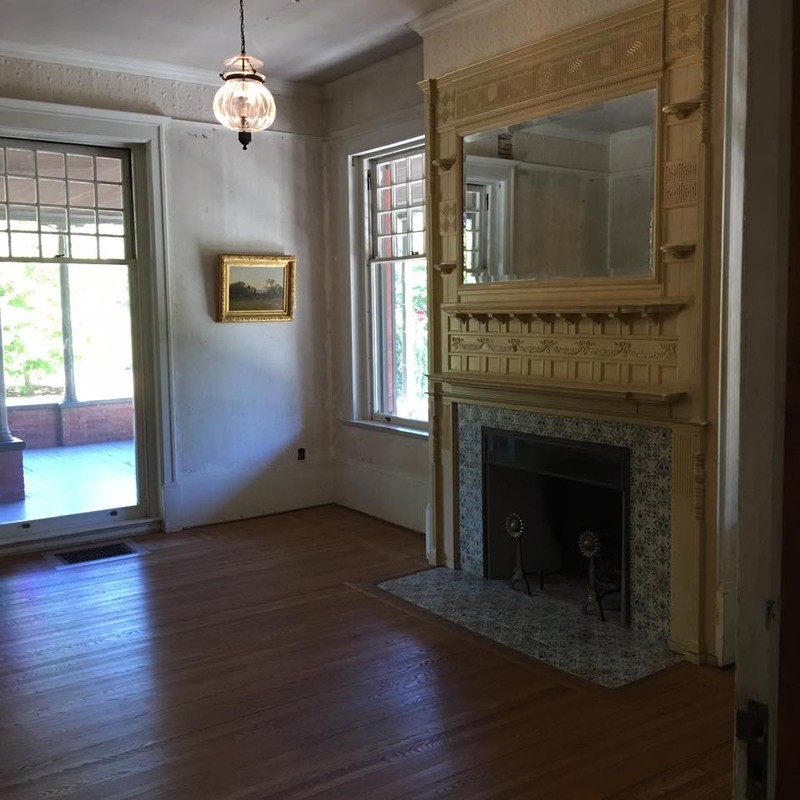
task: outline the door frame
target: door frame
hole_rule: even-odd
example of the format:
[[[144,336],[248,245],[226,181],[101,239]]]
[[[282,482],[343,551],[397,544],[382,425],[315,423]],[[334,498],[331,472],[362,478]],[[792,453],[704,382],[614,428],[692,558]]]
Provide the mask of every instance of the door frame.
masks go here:
[[[0,526],[0,551],[9,552],[39,549],[44,540],[57,544],[99,540],[123,531],[128,534],[162,529],[164,487],[175,481],[174,411],[172,397],[172,367],[169,332],[164,144],[169,118],[156,116],[0,98],[0,136],[64,143],[125,148],[131,152],[137,255],[136,295],[138,299],[135,318],[140,331],[133,346],[139,346],[142,366],[146,376],[142,391],[137,393],[137,418],[143,421],[144,433],[137,436],[137,458],[143,458],[144,468],[141,472],[146,503],[141,516],[131,520],[120,520],[103,511],[38,521],[23,529],[20,522]]]

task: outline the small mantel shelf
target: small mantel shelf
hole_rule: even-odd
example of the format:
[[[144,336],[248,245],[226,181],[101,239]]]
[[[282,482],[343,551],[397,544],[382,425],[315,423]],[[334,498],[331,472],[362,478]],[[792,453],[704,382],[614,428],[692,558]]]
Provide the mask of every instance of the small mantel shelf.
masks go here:
[[[662,110],[664,114],[674,116],[679,120],[683,120],[689,117],[692,113],[700,108],[702,104],[700,98],[678,102],[664,106]]]
[[[662,391],[641,387],[633,387],[627,388],[586,383],[577,381],[567,382],[523,380],[461,372],[445,372],[428,375],[433,382],[445,384],[465,390],[476,390],[483,393],[488,389],[497,391],[516,392],[522,391],[528,394],[535,392],[544,395],[572,396],[578,398],[589,398],[657,406],[671,406],[688,398],[687,392],[681,390],[669,391]]]
[[[654,324],[662,317],[676,314],[688,304],[684,300],[641,304],[579,306],[570,308],[538,306],[526,308],[502,305],[493,306],[458,304],[444,304],[440,307],[449,316],[454,317],[463,322],[475,319],[482,323],[495,319],[502,323],[517,319],[524,323],[530,322],[537,319],[549,323],[562,319],[571,324],[575,324],[587,318],[597,323],[610,319],[618,319],[628,325],[640,319],[645,319]]]
[[[660,249],[666,256],[681,260],[685,259],[693,255],[696,250],[696,243],[686,242],[684,243],[668,243],[661,246]]]

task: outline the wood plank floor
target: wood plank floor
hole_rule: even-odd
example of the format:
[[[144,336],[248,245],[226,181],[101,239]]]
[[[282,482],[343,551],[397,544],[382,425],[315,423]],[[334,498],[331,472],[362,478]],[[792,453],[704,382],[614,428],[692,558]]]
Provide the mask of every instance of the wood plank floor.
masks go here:
[[[359,587],[424,567],[422,537],[347,510],[332,506],[143,539],[152,552],[140,558],[57,570],[33,555],[0,561],[0,799],[9,800],[44,798],[182,800],[419,799],[625,800],[730,798],[733,690],[731,673],[682,664],[619,690],[604,690],[460,633],[455,628]]]

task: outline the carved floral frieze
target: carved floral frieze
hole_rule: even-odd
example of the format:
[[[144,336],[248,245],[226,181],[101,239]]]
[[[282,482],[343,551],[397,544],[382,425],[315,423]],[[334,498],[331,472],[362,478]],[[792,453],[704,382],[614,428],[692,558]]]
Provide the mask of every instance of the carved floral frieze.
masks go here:
[[[450,349],[453,354],[483,352],[495,354],[515,354],[544,355],[627,360],[656,361],[674,362],[677,358],[677,342],[673,341],[637,342],[622,340],[607,342],[589,339],[561,340],[553,338],[525,339],[510,337],[499,337],[481,336],[475,337],[451,336],[450,341]]]

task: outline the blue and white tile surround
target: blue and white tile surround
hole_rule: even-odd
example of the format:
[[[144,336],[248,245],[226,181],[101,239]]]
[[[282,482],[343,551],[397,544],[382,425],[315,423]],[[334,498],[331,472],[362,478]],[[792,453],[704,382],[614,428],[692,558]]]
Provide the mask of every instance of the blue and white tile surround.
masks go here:
[[[672,437],[670,428],[628,424],[466,404],[457,406],[460,541],[461,569],[478,576],[483,573],[482,427],[625,447],[630,451],[630,612],[631,628],[665,642],[669,637],[670,615],[670,550]]]

